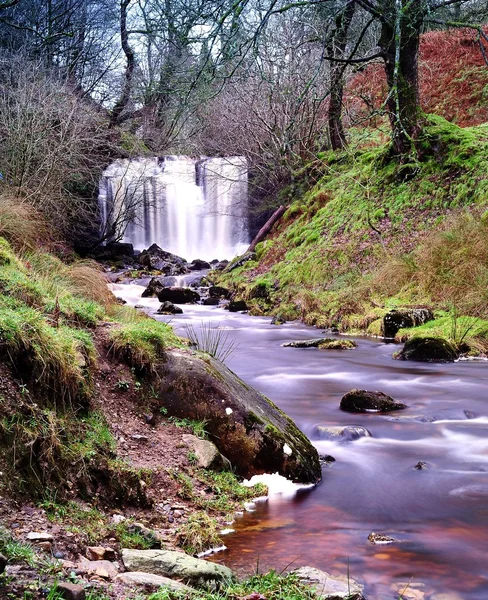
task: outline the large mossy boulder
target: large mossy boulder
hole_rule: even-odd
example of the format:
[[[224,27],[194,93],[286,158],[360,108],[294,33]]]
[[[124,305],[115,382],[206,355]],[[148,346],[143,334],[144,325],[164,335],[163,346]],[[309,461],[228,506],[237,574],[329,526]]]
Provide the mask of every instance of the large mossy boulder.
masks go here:
[[[164,399],[164,405],[169,415],[205,421],[209,436],[223,455],[227,457],[238,474],[247,477],[257,474],[277,472],[294,481],[306,483],[317,483],[321,477],[321,469],[317,451],[306,437],[296,426],[293,421],[267,398],[246,384],[234,373],[218,360],[206,355],[202,356],[183,350],[167,352],[166,361],[157,367],[159,398]]]
[[[408,407],[400,401],[396,401],[391,397],[379,391],[373,391],[353,389],[342,397],[340,405],[341,410],[352,412],[385,412],[403,409]]]
[[[385,314],[382,321],[381,330],[381,335],[386,338],[394,338],[398,331],[403,328],[416,327],[434,319],[433,313],[428,308],[404,308],[392,310]]]
[[[122,560],[127,570],[150,573],[170,578],[174,578],[192,586],[210,589],[215,589],[229,583],[233,577],[232,571],[228,567],[192,557],[181,552],[164,550],[140,550],[122,549]]]
[[[424,362],[438,362],[442,363],[453,362],[459,358],[459,354],[456,348],[446,340],[441,338],[427,337],[423,338],[419,337],[414,337],[407,341],[401,351],[393,356],[400,360],[406,360]]]

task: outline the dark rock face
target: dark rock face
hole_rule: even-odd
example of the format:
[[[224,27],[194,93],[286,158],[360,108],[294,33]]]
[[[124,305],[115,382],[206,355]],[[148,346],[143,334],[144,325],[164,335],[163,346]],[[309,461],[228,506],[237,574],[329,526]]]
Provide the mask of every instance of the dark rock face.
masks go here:
[[[184,312],[183,311],[180,307],[176,306],[171,302],[167,301],[164,301],[156,312],[158,314],[181,314]]]
[[[221,261],[217,261],[217,263],[212,262],[213,267],[215,270],[222,271],[228,266],[229,262],[230,261],[224,260]]]
[[[233,312],[246,311],[248,310],[248,306],[244,300],[233,300],[228,304],[228,308],[229,312]]]
[[[231,294],[230,290],[224,287],[220,286],[210,286],[208,290],[209,296],[213,298],[223,298],[227,299],[229,298]]]
[[[219,299],[215,297],[207,297],[209,298],[205,298],[202,302],[203,305],[211,306],[215,306],[219,304]]]
[[[404,309],[393,310],[387,313],[383,318],[382,326],[381,330],[383,337],[390,338],[394,338],[399,329],[409,327],[415,327],[423,324],[429,321],[434,320],[434,316],[430,310],[426,308],[408,308]]]
[[[146,289],[142,292],[141,297],[155,297],[166,287],[161,279],[156,278],[152,278],[149,283]]]
[[[327,440],[333,441],[348,442],[354,441],[363,437],[371,437],[370,433],[365,427],[352,425],[346,426],[334,426],[316,425],[312,432],[312,439]]]
[[[459,358],[459,354],[455,347],[446,340],[439,338],[429,338],[412,338],[405,343],[404,348],[394,357],[400,360],[407,360],[425,362],[438,362],[442,363],[453,362]]]
[[[168,287],[162,289],[157,295],[158,300],[161,302],[169,301],[175,304],[179,304],[194,303],[200,300],[200,295],[196,292],[188,288],[178,287]]]
[[[341,410],[352,412],[385,412],[407,408],[405,404],[390,397],[382,392],[353,389],[342,397],[340,405]]]
[[[193,271],[203,270],[206,269],[210,269],[211,267],[210,263],[206,261],[200,259],[196,259],[192,261],[193,262],[189,265],[189,269]]]
[[[305,435],[297,428],[293,421],[264,396],[246,384],[222,363],[208,356],[204,357],[180,350],[168,352],[166,361],[158,367],[158,391],[169,414],[173,416],[207,421],[206,429],[220,452],[229,459],[235,471],[246,478],[255,474],[276,472],[295,481],[304,482],[318,482],[321,477],[321,469],[317,452]]]
[[[0,554],[0,574],[2,574],[5,570],[7,563],[7,558],[2,554]]]
[[[272,318],[271,323],[273,325],[279,325],[284,324],[286,323],[286,319],[280,315],[277,315]]]
[[[161,271],[167,276],[172,276],[190,273],[186,260],[163,250],[156,244],[152,244],[149,248],[141,252],[138,257],[138,262],[143,266],[150,269],[155,269]]]

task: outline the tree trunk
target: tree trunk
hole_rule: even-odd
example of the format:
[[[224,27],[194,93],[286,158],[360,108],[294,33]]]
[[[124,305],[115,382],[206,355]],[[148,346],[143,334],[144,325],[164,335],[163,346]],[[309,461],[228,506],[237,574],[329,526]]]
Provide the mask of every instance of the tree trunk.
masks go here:
[[[329,133],[331,146],[333,150],[340,150],[346,147],[346,139],[342,119],[342,112],[345,64],[341,62],[330,61],[330,96],[328,118]],[[356,7],[355,0],[348,2],[344,10],[336,19],[336,28],[328,51],[328,55],[338,59],[344,59],[347,42],[347,35]]]
[[[121,45],[126,58],[125,79],[121,95],[114,107],[112,111],[110,122],[110,126],[116,125],[119,121],[121,114],[129,103],[132,86],[132,82],[135,66],[135,55],[129,43],[129,36],[127,28],[127,14],[128,6],[131,0],[121,0],[120,5],[120,33]]]
[[[391,5],[393,18],[383,20],[379,44],[383,52],[388,90],[387,106],[392,130],[393,153],[406,160],[416,148],[416,142],[422,130],[423,118],[420,106],[418,75],[418,59],[420,34],[423,17],[422,2],[407,0],[392,0]],[[402,10],[398,9],[398,4],[402,4]]]
[[[279,220],[286,210],[286,209],[282,204],[271,216],[259,231],[255,237],[252,241],[246,252],[254,252],[258,243],[262,241],[271,230],[274,224]]]

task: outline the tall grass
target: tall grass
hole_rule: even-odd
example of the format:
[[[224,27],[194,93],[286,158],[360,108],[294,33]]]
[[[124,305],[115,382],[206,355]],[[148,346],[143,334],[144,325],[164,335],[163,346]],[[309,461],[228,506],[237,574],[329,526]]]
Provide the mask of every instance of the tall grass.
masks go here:
[[[220,327],[213,326],[209,323],[201,322],[200,328],[196,328],[192,323],[185,324],[185,332],[192,346],[196,347],[196,349],[206,353],[223,362],[231,356],[238,346],[236,341],[229,339],[229,333]]]

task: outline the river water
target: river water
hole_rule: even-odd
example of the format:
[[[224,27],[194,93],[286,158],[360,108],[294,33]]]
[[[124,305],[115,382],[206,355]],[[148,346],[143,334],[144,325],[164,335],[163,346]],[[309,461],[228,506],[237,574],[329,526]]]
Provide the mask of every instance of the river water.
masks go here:
[[[239,345],[225,364],[282,408],[312,440],[320,454],[330,454],[337,460],[324,468],[322,483],[291,496],[274,495],[231,525],[236,531],[225,538],[227,550],[213,557],[241,574],[305,565],[356,578],[365,583],[365,595],[371,600],[390,600],[399,596],[397,591],[409,585],[404,598],[451,600],[487,600],[488,594],[488,361],[463,361],[446,365],[393,361],[396,345],[368,338],[354,338],[359,347],[350,351],[282,348],[284,342],[321,336],[319,331],[296,322],[274,327],[269,319],[231,313],[219,308],[186,304],[183,315],[156,318],[168,321],[183,335],[186,322],[198,328],[203,323],[223,327]],[[339,410],[340,397],[353,388],[380,390],[409,405],[406,410],[383,414],[352,414]],[[314,426],[319,425],[360,425],[367,428],[372,435],[347,443],[313,440]],[[114,286],[114,293],[153,314],[160,303],[155,299],[140,299],[141,285]],[[367,539],[371,531],[397,538],[394,544],[373,545]],[[428,463],[425,470],[413,469],[420,460]]]

